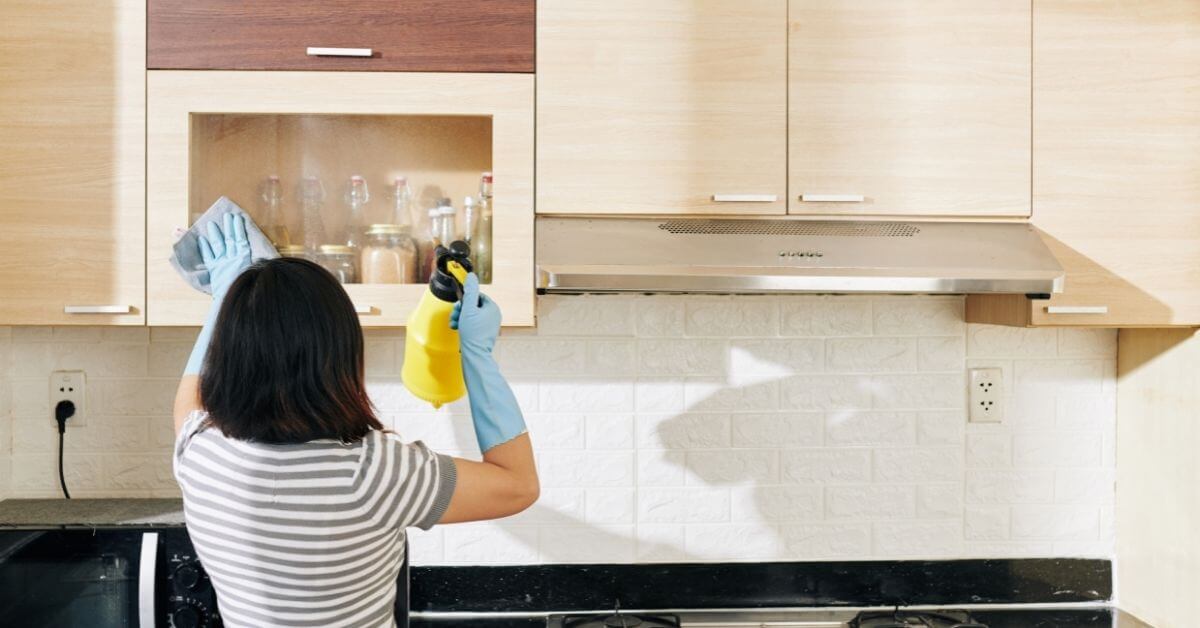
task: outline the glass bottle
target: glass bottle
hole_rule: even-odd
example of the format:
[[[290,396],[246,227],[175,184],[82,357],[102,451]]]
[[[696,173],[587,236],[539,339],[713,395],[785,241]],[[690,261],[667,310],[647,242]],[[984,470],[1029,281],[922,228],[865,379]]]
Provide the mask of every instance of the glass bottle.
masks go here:
[[[478,218],[478,210],[475,199],[470,196],[464,198],[463,215],[463,225],[462,238],[466,243],[471,244],[475,236],[475,231]]]
[[[347,247],[358,248],[361,244],[365,226],[364,221],[364,208],[370,197],[366,181],[362,176],[354,175],[350,179],[344,196],[344,200],[349,210],[342,240]]]
[[[319,264],[331,273],[342,284],[358,283],[356,248],[344,245],[327,244],[320,246],[320,255],[317,260]]]
[[[287,246],[291,244],[291,238],[283,214],[283,201],[282,186],[278,175],[270,175],[261,183],[259,196],[260,202],[260,219],[262,223],[264,233],[276,248]]]
[[[476,273],[481,283],[490,283],[492,279],[493,255],[493,176],[491,172],[484,172],[481,176],[480,191],[477,210],[479,215],[478,221],[474,228],[475,234],[471,243],[472,259]]]
[[[447,246],[459,237],[456,226],[456,216],[457,212],[449,202],[449,199],[443,199],[444,204],[439,207],[440,223],[439,239],[442,246]]]
[[[394,179],[391,195],[391,199],[393,203],[393,214],[391,218],[393,224],[402,225],[414,226],[413,205],[413,195],[406,176],[399,176]]]
[[[439,208],[435,207],[426,211],[428,231],[420,245],[420,264],[419,281],[424,282],[429,280],[432,275],[436,261],[435,250],[441,243],[441,216]]]
[[[327,243],[322,213],[325,191],[320,179],[314,176],[306,176],[301,181],[299,187],[303,233],[303,245],[310,255],[315,258],[321,244]]]
[[[391,224],[373,224],[366,232],[366,239],[361,251],[361,274],[363,283],[386,284],[415,283],[419,281],[418,272],[418,253],[416,244],[411,235],[411,228],[403,225]]]

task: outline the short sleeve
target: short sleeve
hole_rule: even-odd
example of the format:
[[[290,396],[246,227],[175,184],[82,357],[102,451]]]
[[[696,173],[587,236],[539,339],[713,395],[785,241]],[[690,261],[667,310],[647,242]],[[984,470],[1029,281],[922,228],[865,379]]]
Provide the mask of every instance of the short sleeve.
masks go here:
[[[180,471],[180,465],[183,455],[194,436],[205,429],[204,422],[208,416],[204,410],[193,410],[185,419],[176,438],[174,446],[173,462],[175,477],[178,482]]]
[[[403,443],[396,434],[386,433],[385,444],[390,450],[403,474],[400,478],[395,495],[401,501],[397,510],[400,516],[399,526],[403,528],[412,527],[428,530],[440,521],[447,509],[456,486],[457,474],[453,458],[433,452],[423,442]]]

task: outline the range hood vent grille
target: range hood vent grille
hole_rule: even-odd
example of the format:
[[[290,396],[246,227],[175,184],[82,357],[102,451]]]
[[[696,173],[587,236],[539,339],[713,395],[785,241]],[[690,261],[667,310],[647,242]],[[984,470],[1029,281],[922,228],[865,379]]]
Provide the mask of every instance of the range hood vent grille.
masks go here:
[[[802,221],[792,220],[722,220],[700,219],[675,219],[662,222],[657,228],[673,234],[686,235],[748,235],[803,236],[870,237],[912,237],[920,232],[920,228],[912,224],[901,222]]]

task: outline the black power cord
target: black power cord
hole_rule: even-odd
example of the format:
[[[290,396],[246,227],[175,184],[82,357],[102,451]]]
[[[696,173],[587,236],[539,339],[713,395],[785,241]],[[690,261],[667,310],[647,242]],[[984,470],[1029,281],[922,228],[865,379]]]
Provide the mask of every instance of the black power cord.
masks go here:
[[[67,419],[75,415],[76,408],[74,403],[68,399],[58,402],[55,408],[55,419],[58,425],[59,439],[59,452],[58,467],[61,487],[65,498],[70,500],[70,496],[65,482],[64,463],[64,446],[66,423]]]

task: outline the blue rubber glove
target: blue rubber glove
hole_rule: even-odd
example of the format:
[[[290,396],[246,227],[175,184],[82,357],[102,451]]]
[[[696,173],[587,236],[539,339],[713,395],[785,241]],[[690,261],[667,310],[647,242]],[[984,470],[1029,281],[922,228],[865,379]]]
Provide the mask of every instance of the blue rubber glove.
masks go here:
[[[223,230],[214,223],[209,223],[207,238],[202,236],[198,238],[201,256],[205,266],[209,272],[213,298],[205,321],[184,371],[184,375],[198,375],[202,367],[222,301],[232,283],[252,262],[251,249],[246,233],[244,216],[230,212],[223,216]]]
[[[459,331],[462,365],[472,417],[480,450],[485,453],[492,448],[509,441],[526,432],[526,425],[514,394],[500,372],[492,352],[500,330],[501,314],[498,306],[489,297],[480,294],[478,278],[471,272],[464,285],[463,298],[454,306],[449,325]]]

